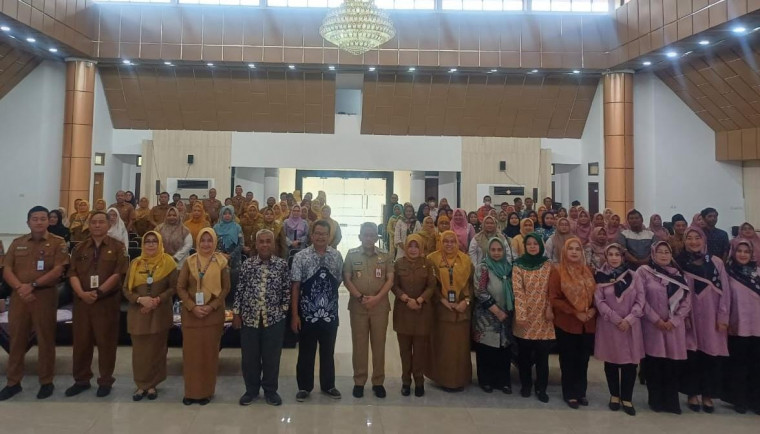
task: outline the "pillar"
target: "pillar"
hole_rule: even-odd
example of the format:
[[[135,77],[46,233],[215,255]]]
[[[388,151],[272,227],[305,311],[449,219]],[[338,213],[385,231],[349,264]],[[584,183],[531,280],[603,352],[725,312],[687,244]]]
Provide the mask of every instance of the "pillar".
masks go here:
[[[77,59],[68,59],[66,65],[66,75],[62,164],[60,191],[60,205],[66,207],[70,213],[75,212],[73,204],[77,197],[90,201],[90,191],[93,123],[95,73],[95,62]]]
[[[623,218],[628,210],[634,207],[634,159],[633,114],[633,73],[628,71],[606,73],[603,78],[604,120],[605,166],[605,205]]]
[[[261,201],[263,207],[269,197],[274,197],[278,203],[279,201],[279,168],[264,168],[264,196]]]
[[[411,174],[410,197],[410,202],[416,207],[425,202],[425,171],[412,171]]]

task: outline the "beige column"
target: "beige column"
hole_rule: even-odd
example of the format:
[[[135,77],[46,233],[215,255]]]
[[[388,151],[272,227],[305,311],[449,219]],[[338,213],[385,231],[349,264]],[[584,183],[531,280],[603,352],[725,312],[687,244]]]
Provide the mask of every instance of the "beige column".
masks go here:
[[[73,207],[74,201],[78,198],[90,201],[90,188],[93,120],[95,72],[95,62],[77,59],[67,59],[66,68],[66,88],[62,164],[60,191],[60,205],[66,207],[70,213],[76,212]]]
[[[604,75],[603,80],[604,115],[605,168],[605,199],[606,207],[610,208],[624,219],[627,211],[634,207],[634,171],[633,102],[633,72],[611,72]]]

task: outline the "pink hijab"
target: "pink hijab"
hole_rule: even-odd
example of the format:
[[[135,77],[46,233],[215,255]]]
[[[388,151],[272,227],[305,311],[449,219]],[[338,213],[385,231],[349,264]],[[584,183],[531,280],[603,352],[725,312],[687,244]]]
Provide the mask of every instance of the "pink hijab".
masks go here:
[[[754,226],[748,222],[744,222],[740,227],[739,235],[730,242],[731,247],[731,251],[734,252],[738,246],[742,241],[749,243],[752,247],[753,253],[752,261],[760,262],[760,237],[755,230]],[[746,237],[741,234],[741,230],[745,225],[750,227],[753,231],[753,235],[749,237]]]
[[[580,210],[578,216],[576,223],[575,233],[581,241],[584,246],[589,242],[589,240],[592,228],[592,224],[591,219],[588,212],[584,210]],[[590,220],[585,224],[582,224],[580,221],[581,216],[584,215]]]
[[[468,221],[466,212],[462,208],[457,208],[453,214],[451,222],[451,229],[457,236],[459,246],[461,251],[466,252],[469,250],[470,234],[471,230],[474,234],[474,229]],[[462,222],[457,223],[457,216],[458,214],[462,216]]]
[[[606,226],[606,230],[607,238],[610,243],[614,243],[617,242],[618,235],[620,231],[621,225],[619,222],[613,229],[611,222],[613,217],[618,217],[618,221],[620,221],[620,216],[617,214],[613,214],[610,218]]]
[[[653,232],[657,239],[664,241],[669,241],[670,234],[667,229],[662,226],[662,219],[659,214],[653,214],[650,218],[649,230]],[[655,224],[655,218],[660,218],[660,224],[658,225]]]

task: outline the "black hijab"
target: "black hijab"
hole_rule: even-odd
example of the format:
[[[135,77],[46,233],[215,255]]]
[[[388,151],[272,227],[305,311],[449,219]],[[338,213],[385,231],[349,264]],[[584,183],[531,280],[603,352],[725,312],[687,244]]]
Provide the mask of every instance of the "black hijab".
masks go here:
[[[48,214],[54,214],[58,217],[58,221],[56,225],[49,225],[47,229],[49,233],[56,235],[63,238],[68,242],[70,237],[70,230],[63,225],[63,216],[60,210],[53,210]]]
[[[504,235],[509,238],[513,238],[520,234],[520,226],[519,219],[520,221],[519,215],[515,212],[513,212],[508,215],[507,220],[507,225],[503,231]],[[513,226],[510,222],[511,218],[514,215],[518,217],[518,224]]]
[[[423,223],[424,218],[426,217],[424,214],[424,208],[428,208],[429,210],[429,206],[427,203],[423,203],[418,207],[417,216],[417,220],[421,223]]]

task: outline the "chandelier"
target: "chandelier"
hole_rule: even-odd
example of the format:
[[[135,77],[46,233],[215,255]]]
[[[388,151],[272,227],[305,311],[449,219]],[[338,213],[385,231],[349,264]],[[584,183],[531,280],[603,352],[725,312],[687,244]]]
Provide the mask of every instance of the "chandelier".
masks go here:
[[[395,36],[395,30],[388,14],[384,11],[378,9],[373,0],[345,0],[342,5],[329,11],[323,21],[320,31],[321,36],[328,41],[336,45],[341,49],[355,55],[360,55],[383,44]]]

